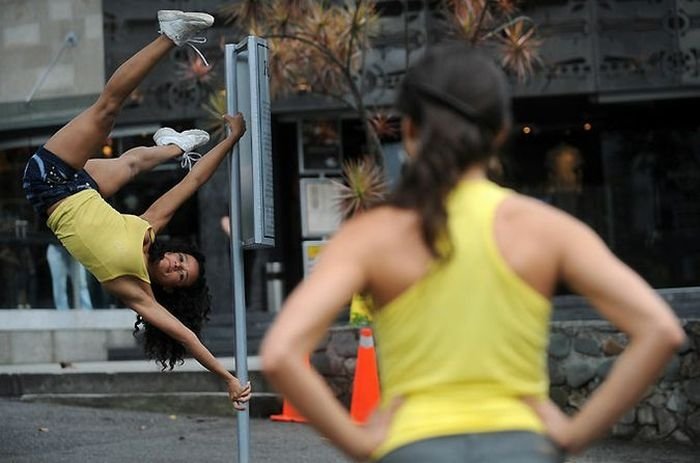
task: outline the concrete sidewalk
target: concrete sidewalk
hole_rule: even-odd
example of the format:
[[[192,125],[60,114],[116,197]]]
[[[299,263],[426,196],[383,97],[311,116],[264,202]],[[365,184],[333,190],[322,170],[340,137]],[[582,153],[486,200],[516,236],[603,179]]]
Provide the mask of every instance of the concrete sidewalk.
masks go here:
[[[11,365],[0,366],[0,397],[18,398],[26,402],[38,402],[168,413],[198,413],[202,415],[230,416],[231,405],[223,381],[192,359],[188,359],[172,371],[161,371],[161,367],[152,361],[142,360],[86,362],[77,362],[62,366],[58,363]],[[260,371],[260,357],[252,356],[247,359],[249,379],[254,387],[250,410],[252,417],[265,417],[282,410],[282,398],[270,388]],[[231,357],[219,357],[219,361],[235,374],[235,359]]]
[[[0,374],[34,374],[38,373],[47,374],[101,373],[128,373],[161,372],[160,366],[153,361],[147,360],[129,360],[113,361],[96,361],[74,362],[64,366],[59,363],[16,364],[0,365]],[[207,372],[205,368],[195,360],[187,357],[182,365],[175,366],[175,372]],[[248,356],[247,366],[249,371],[260,371],[260,358],[256,356]],[[236,363],[234,357],[218,357],[219,362],[234,372]]]
[[[120,463],[127,461],[141,461],[151,463],[237,462],[236,417],[218,417],[191,415],[172,415],[139,411],[110,410],[39,403],[27,403],[14,399],[0,399],[0,463],[62,463],[87,462]],[[251,419],[250,463],[345,463],[350,462],[306,425],[289,423],[277,423],[264,419]],[[700,448],[680,445],[655,445],[623,441],[604,441],[589,449],[585,454],[567,459],[568,463],[696,463],[700,461]]]

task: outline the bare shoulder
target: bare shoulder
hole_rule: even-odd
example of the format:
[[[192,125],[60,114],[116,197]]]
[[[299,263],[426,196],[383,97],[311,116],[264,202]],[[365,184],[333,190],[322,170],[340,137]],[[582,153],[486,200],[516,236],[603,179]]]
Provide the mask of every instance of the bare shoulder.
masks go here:
[[[419,222],[417,213],[412,210],[399,208],[392,206],[383,206],[372,209],[365,214],[359,216],[359,220],[365,220],[373,226],[390,231],[397,227],[414,226]]]
[[[571,228],[581,227],[586,228],[587,226],[577,218],[538,199],[516,193],[507,198],[499,207],[497,213],[497,218],[504,221],[513,226],[523,226],[529,229],[538,229],[556,234]]]
[[[433,257],[423,241],[420,218],[415,211],[388,206],[382,206],[359,215],[346,223],[334,238],[332,247],[328,249],[333,257],[333,262],[342,263],[343,268],[354,267],[361,274],[362,286],[370,292],[378,306],[382,306],[402,292],[425,274]]]
[[[348,240],[367,246],[371,245],[380,246],[388,240],[396,240],[398,236],[411,230],[417,230],[420,222],[418,216],[414,211],[402,209],[390,206],[381,206],[356,216],[346,222],[337,235],[339,239]]]
[[[513,194],[504,201],[497,209],[495,221],[496,236],[501,238],[501,243],[508,243],[512,246],[528,246],[557,258],[574,244],[578,246],[602,246],[602,240],[589,226],[577,218],[538,199],[519,194]]]
[[[581,249],[583,243],[591,243],[595,241],[594,235],[583,222],[537,199],[518,194],[512,194],[497,207],[494,223],[494,238],[501,255],[509,266],[527,283],[534,289],[546,297],[551,296],[561,275],[562,263],[572,249]]]
[[[412,244],[420,243],[420,230],[418,217],[414,212],[389,206],[381,206],[359,214],[343,223],[324,249],[324,255],[332,255],[348,262],[353,261],[371,265],[383,256],[390,254],[398,247],[408,247]]]
[[[528,216],[535,213],[539,218],[553,218],[560,215],[560,211],[548,204],[538,199],[519,193],[514,193],[507,197],[500,207],[502,213],[513,217]]]

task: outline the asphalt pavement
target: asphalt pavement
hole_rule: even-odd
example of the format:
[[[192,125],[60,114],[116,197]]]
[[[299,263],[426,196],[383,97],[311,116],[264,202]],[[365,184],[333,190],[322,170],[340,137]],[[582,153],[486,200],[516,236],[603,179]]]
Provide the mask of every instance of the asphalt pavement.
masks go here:
[[[184,462],[229,463],[237,461],[236,417],[182,416],[157,413],[21,402],[17,400],[0,399],[0,463],[109,463],[116,462],[171,463]],[[250,461],[263,463],[282,462],[348,462],[337,451],[323,441],[305,424],[279,423],[264,419],[252,419],[250,427]]]
[[[136,411],[80,407],[43,403],[29,403],[14,399],[0,399],[0,463],[57,463],[61,462],[100,463],[120,463],[128,461],[147,463],[200,463],[237,462],[236,417],[221,417],[168,414]],[[350,462],[305,424],[271,422],[266,419],[252,419],[250,426],[250,463],[345,463]],[[654,445],[623,441],[604,441],[589,450],[583,455],[568,459],[569,463],[700,463],[700,447],[680,445]]]

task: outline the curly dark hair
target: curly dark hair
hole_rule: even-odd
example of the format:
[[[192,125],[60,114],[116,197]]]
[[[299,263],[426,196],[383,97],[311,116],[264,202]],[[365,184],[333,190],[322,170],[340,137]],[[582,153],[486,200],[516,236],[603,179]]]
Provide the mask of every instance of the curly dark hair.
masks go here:
[[[449,256],[450,247],[439,246],[439,238],[448,238],[447,223],[446,198],[469,167],[489,160],[494,154],[498,134],[511,123],[510,97],[504,72],[490,58],[465,44],[452,43],[433,47],[408,70],[398,92],[397,106],[404,116],[409,117],[419,130],[419,152],[404,168],[400,181],[388,202],[397,207],[416,210],[420,214],[422,236],[425,244],[435,257],[441,258]]]
[[[208,319],[211,306],[211,299],[206,281],[204,266],[205,260],[204,256],[195,246],[185,242],[174,241],[166,242],[157,241],[151,245],[149,253],[149,263],[158,262],[166,252],[182,252],[193,256],[199,262],[199,277],[191,286],[183,288],[171,288],[167,290],[159,285],[152,281],[152,289],[156,300],[187,327],[199,337],[204,324]],[[162,370],[172,370],[176,364],[182,364],[186,351],[184,346],[144,320],[139,314],[134,325],[134,334],[144,346],[144,350],[147,357],[154,360],[162,366]]]

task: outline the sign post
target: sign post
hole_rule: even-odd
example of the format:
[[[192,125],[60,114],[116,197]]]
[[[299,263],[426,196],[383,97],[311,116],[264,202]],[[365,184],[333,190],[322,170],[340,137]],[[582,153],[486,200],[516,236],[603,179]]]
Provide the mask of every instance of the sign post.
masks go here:
[[[265,40],[252,35],[237,44],[226,44],[225,52],[227,108],[230,115],[241,111],[246,121],[247,131],[235,146],[233,155],[229,157],[230,167],[230,208],[231,252],[234,312],[236,374],[243,385],[248,381],[246,313],[243,249],[274,246],[274,214],[272,174],[270,112],[268,50]],[[245,411],[237,413],[238,463],[249,463],[249,424],[249,406]]]

